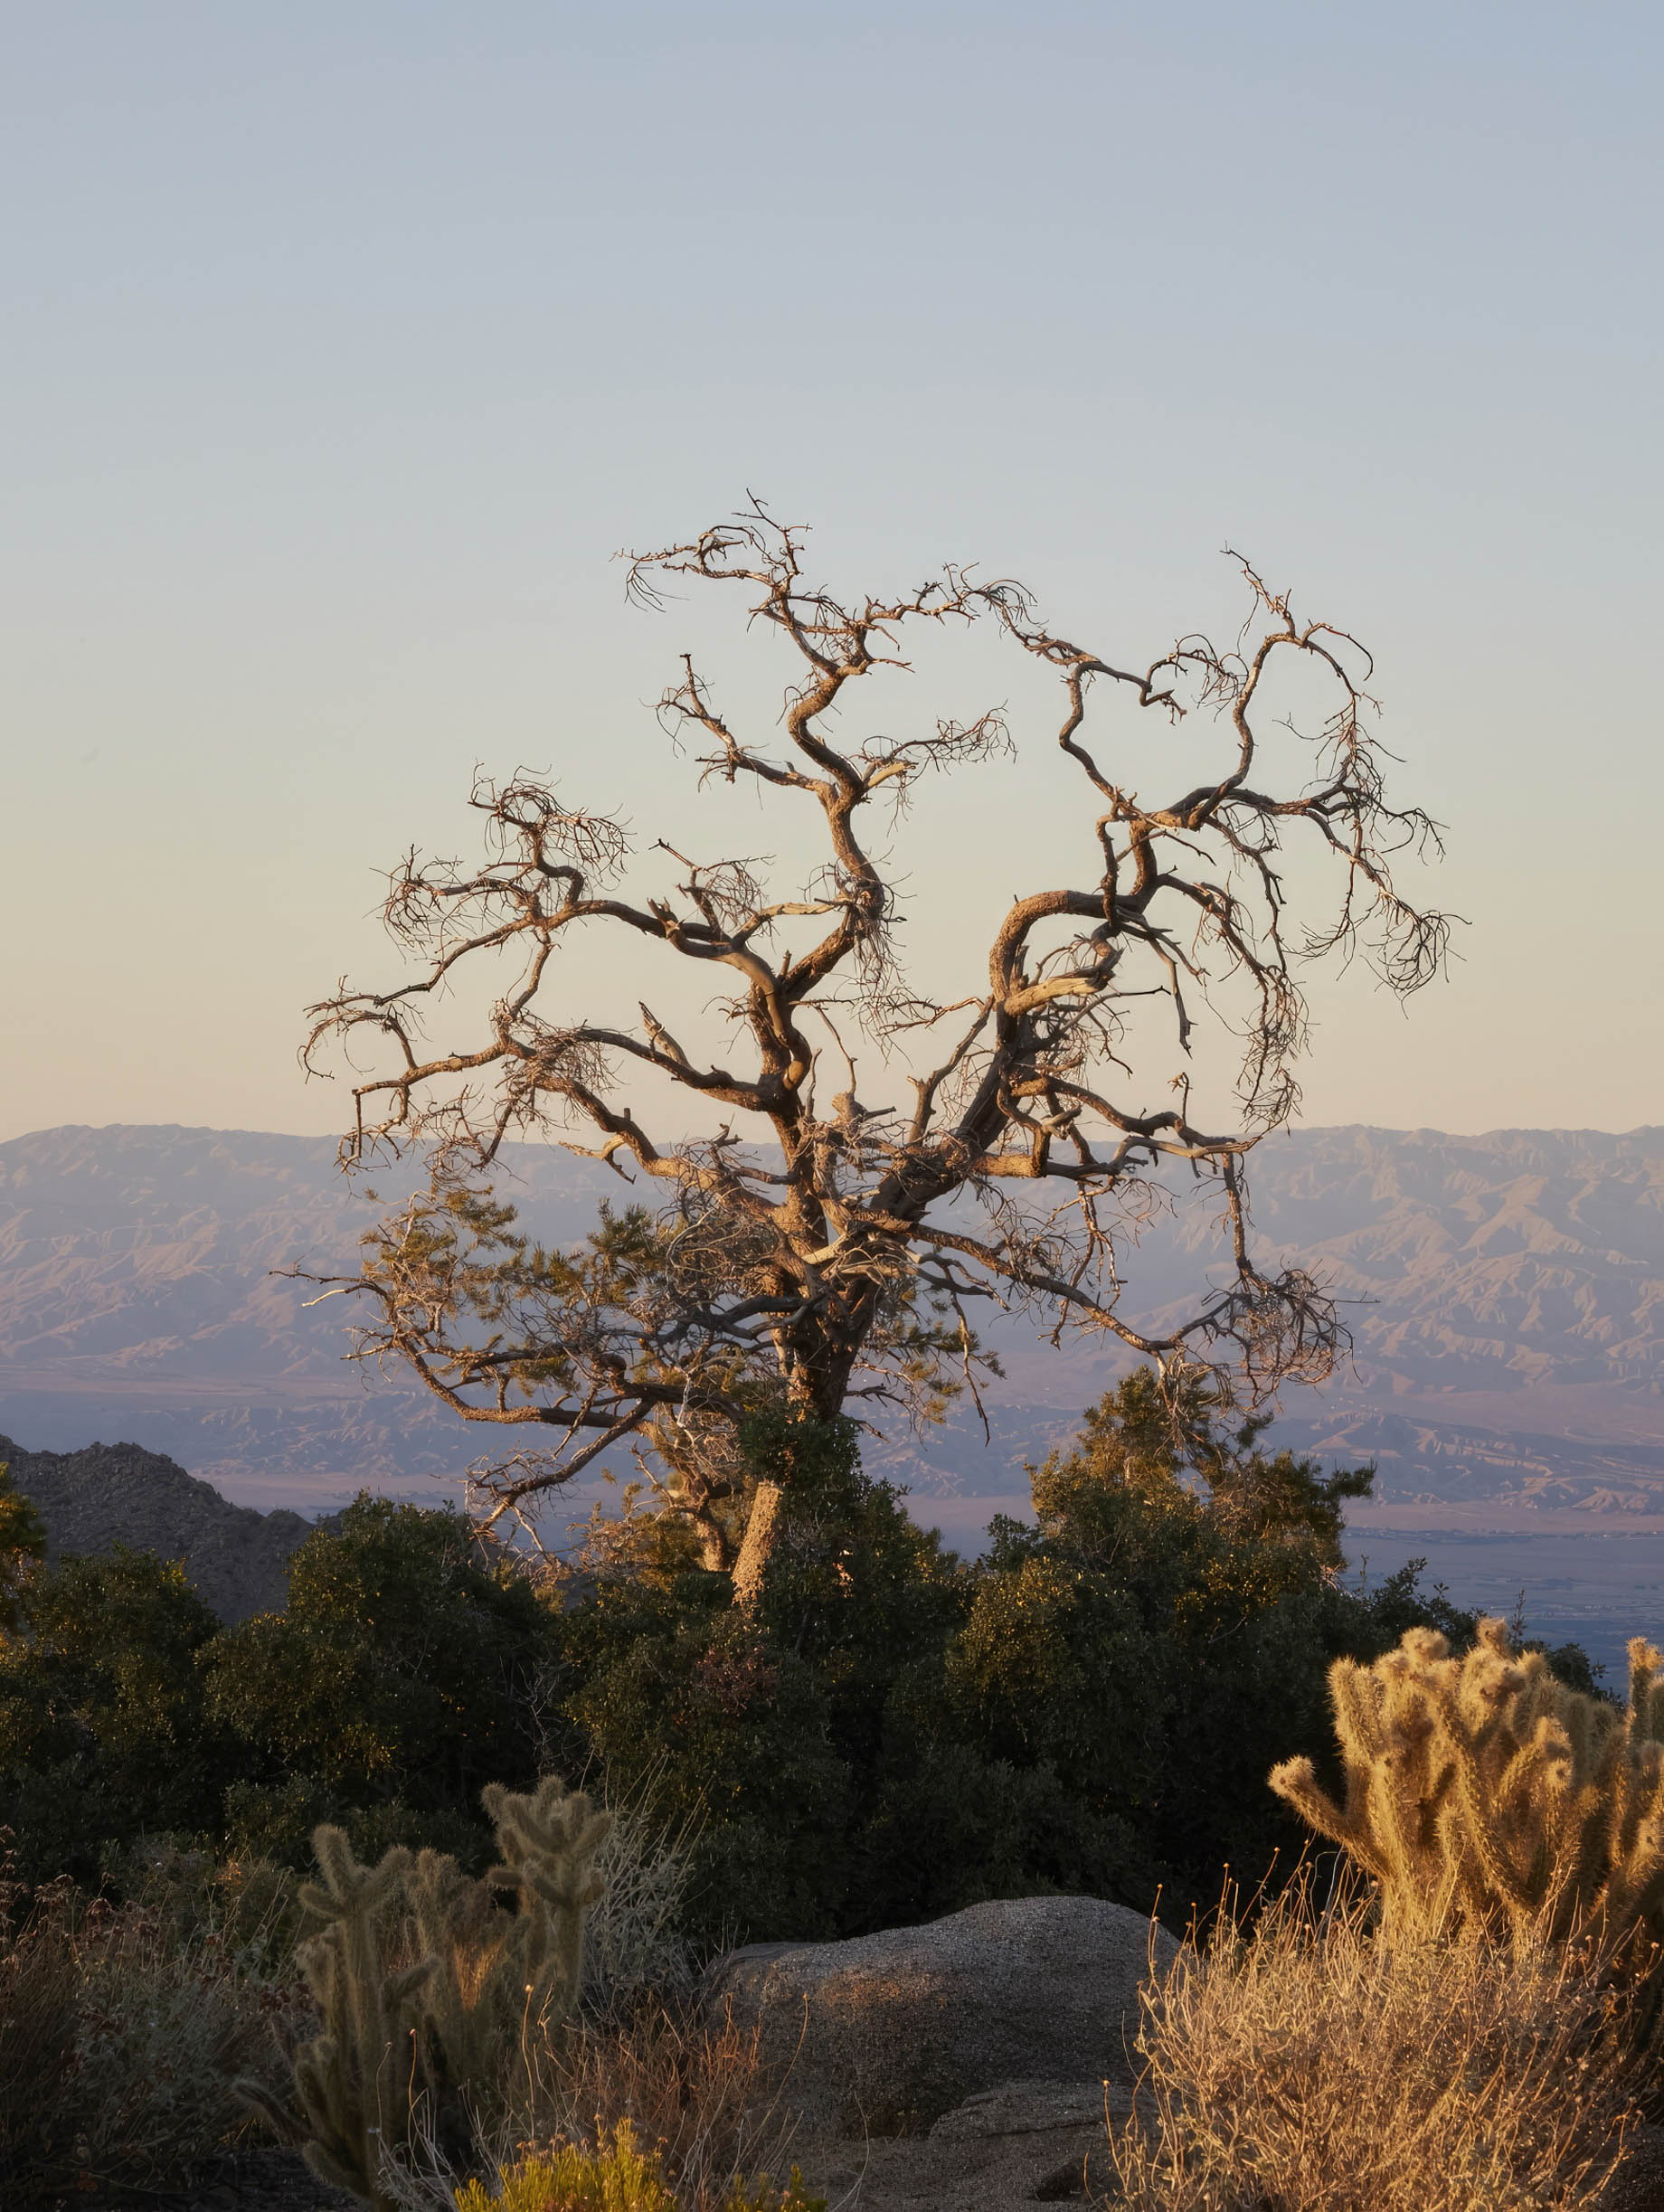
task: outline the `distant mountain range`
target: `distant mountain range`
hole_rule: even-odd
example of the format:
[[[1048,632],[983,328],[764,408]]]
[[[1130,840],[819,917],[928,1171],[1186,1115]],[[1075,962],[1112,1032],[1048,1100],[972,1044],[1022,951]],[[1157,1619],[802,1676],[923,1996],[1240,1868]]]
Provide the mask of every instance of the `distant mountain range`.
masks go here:
[[[1361,1517],[1426,1527],[1664,1529],[1664,1132],[1502,1131],[1474,1138],[1357,1128],[1299,1130],[1267,1141],[1253,1160],[1253,1217],[1266,1252],[1299,1257],[1347,1298],[1356,1362],[1323,1392],[1290,1395],[1278,1434],[1338,1459],[1376,1458],[1381,1498]],[[402,1380],[345,1366],[345,1300],[305,1307],[306,1288],[270,1273],[287,1263],[346,1268],[376,1209],[341,1182],[331,1140],[200,1130],[120,1127],[45,1130],[0,1145],[0,1427],[32,1451],[75,1452],[96,1440],[163,1451],[235,1499],[317,1511],[364,1484],[409,1491],[459,1479],[483,1442]],[[989,1400],[990,1443],[971,1414],[921,1442],[903,1435],[874,1442],[868,1460],[910,1482],[948,1523],[1019,1496],[1022,1463],[1061,1440],[1125,1363],[1078,1343],[1057,1351],[1012,1325],[997,1332],[1007,1378]],[[1217,1220],[1200,1196],[1165,1207],[1128,1254],[1128,1310],[1158,1316],[1224,1262]],[[524,1216],[547,1237],[576,1236],[619,1183],[598,1166],[553,1150],[520,1147],[509,1162]]]
[[[161,1127],[39,1131],[0,1146],[0,1426],[33,1448],[73,1452],[90,1441],[138,1441],[253,1505],[334,1504],[363,1484],[421,1489],[433,1478],[458,1478],[479,1446],[415,1385],[347,1365],[344,1301],[306,1306],[312,1289],[272,1272],[297,1263],[321,1272],[355,1268],[358,1239],[382,1209],[342,1181],[330,1139]],[[521,1149],[522,1196],[550,1235],[574,1236],[592,1219],[607,1171],[567,1156]],[[385,1196],[402,1186],[392,1177],[374,1186]]]

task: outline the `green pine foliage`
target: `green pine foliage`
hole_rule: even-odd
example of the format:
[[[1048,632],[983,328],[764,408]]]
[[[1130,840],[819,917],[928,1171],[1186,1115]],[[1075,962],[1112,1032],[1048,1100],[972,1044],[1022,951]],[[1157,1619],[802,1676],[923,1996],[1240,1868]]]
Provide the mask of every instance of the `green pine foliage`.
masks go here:
[[[1181,1398],[1177,1422],[1149,1374],[1136,1375],[1089,1416],[1079,1444],[1033,1474],[1037,1527],[997,1522],[988,1557],[968,1567],[908,1521],[898,1492],[862,1473],[852,1424],[760,1424],[745,1440],[755,1470],[791,1450],[790,1515],[757,1608],[736,1613],[725,1578],[699,1573],[680,1539],[644,1516],[602,1555],[595,1595],[559,1619],[565,1703],[582,1744],[630,1780],[652,1772],[667,1806],[705,1815],[694,1904],[703,1933],[829,1935],[921,1920],[985,1898],[1049,1889],[1087,1891],[1147,1907],[1161,1893],[1178,1915],[1217,1894],[1226,1862],[1249,1879],[1299,1854],[1303,1831],[1264,1785],[1272,1763],[1327,1737],[1327,1669],[1345,1651],[1370,1658],[1392,1642],[1404,1611],[1424,1620],[1413,1573],[1394,1577],[1367,1600],[1337,1586],[1341,1510],[1369,1479],[1259,1450],[1260,1423],[1229,1429],[1202,1392]]]
[[[241,1746],[242,1766],[228,1804],[229,1838],[236,1848],[301,1866],[318,1821],[340,1822],[361,1851],[374,1855],[398,1842],[438,1845],[477,1865],[488,1844],[474,1809],[487,1780],[525,1786],[537,1772],[537,1742],[528,1695],[546,1642],[546,1617],[525,1579],[484,1561],[463,1516],[361,1496],[331,1530],[316,1532],[291,1559],[287,1612],[256,1618],[220,1635],[202,1658],[207,1712]]]
[[[567,1707],[581,1742],[626,1791],[650,1784],[667,1820],[697,1825],[692,1897],[698,1932],[713,1936],[743,1926],[819,1936],[842,1933],[851,1910],[864,1794],[882,1749],[886,1703],[899,1672],[934,1660],[966,1608],[966,1572],[908,1519],[898,1491],[861,1471],[853,1423],[789,1424],[771,1419],[752,1425],[746,1444],[758,1474],[773,1472],[786,1452],[796,1454],[791,1514],[776,1548],[760,1604],[747,1612],[733,1606],[728,1579],[692,1565],[681,1533],[644,1518],[632,1548],[605,1555],[594,1597],[557,1619]]]
[[[1321,1740],[1328,1663],[1343,1650],[1374,1650],[1379,1637],[1368,1606],[1335,1587],[1340,1500],[1366,1487],[1365,1476],[1329,1476],[1286,1453],[1265,1459],[1253,1427],[1221,1441],[1205,1402],[1193,1396],[1176,1432],[1148,1373],[1138,1373],[1091,1414],[1078,1445],[1036,1470],[1032,1485],[1038,1528],[1002,1527],[964,1631],[947,1651],[934,1735],[955,1735],[1024,1775],[1053,1783],[1073,1817],[1052,1827],[1051,1858],[1035,1863],[1036,1878],[1142,1900],[1160,1886],[1181,1909],[1215,1892],[1226,1860],[1253,1880],[1300,1838],[1262,1784],[1281,1747]]]

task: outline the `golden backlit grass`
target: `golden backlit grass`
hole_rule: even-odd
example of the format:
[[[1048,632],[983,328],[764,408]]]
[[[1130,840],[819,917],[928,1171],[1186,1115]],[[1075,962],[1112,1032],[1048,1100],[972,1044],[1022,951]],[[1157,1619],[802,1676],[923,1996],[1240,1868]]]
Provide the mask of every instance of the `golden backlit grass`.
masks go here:
[[[1190,1946],[1147,1993],[1139,2046],[1144,2065],[1132,2123],[1114,2134],[1111,2156],[1128,2212],[1593,2212],[1623,2160],[1633,2119],[1634,2070],[1623,2008],[1586,1947],[1486,1947],[1476,1942],[1385,1946],[1361,1904],[1314,1915],[1308,1889],[1299,1884],[1247,1933],[1226,1924],[1201,1953]]]

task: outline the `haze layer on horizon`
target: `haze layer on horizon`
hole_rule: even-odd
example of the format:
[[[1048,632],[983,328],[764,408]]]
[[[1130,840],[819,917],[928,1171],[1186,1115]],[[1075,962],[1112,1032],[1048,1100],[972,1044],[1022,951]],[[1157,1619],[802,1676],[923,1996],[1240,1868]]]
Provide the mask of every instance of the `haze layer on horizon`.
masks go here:
[[[1625,1129],[1664,1120],[1656,878],[1664,764],[1647,657],[1660,589],[1657,94],[1664,26],[1651,7],[1197,5],[855,5],[822,20],[749,5],[311,5],[262,12],[139,0],[125,9],[8,10],[0,165],[15,219],[0,248],[7,496],[0,514],[6,689],[3,1137],[62,1123],[147,1122],[324,1132],[342,1124],[341,1088],[304,1087],[294,1060],[306,1002],[397,966],[367,914],[402,849],[471,850],[464,800],[474,765],[553,769],[567,795],[629,815],[640,842],[694,837],[688,763],[669,759],[648,707],[696,645],[740,711],[766,714],[777,666],[691,602],[631,610],[612,552],[687,535],[757,490],[815,527],[814,563],[835,586],[894,588],[952,559],[1025,579],[1060,629],[1139,666],[1192,629],[1229,638],[1244,610],[1223,544],[1372,648],[1398,787],[1450,826],[1449,862],[1412,887],[1469,917],[1451,978],[1400,1013],[1362,967],[1317,981],[1305,1119],[1389,1127]],[[964,770],[902,852],[923,911],[912,943],[946,972],[976,900],[1048,845],[1054,712],[1029,676],[975,646],[885,697],[898,715],[1010,705],[1018,768]],[[791,853],[775,822],[730,812],[704,848]]]

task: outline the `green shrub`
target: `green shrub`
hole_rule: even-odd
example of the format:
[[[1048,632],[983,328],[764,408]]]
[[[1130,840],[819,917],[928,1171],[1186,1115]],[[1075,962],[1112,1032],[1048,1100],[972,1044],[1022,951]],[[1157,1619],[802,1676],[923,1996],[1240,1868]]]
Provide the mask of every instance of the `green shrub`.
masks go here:
[[[844,1880],[840,1848],[850,1818],[848,1771],[831,1741],[827,1699],[812,1663],[773,1642],[723,1598],[715,1607],[680,1580],[666,1593],[624,1583],[602,1589],[570,1624],[593,1672],[572,1685],[568,1709],[586,1744],[621,1792],[656,1786],[664,1820],[691,1822],[697,1831],[690,1848],[689,1908],[695,1924],[715,1937],[746,1898],[756,1922],[823,1934],[833,1930]]]
[[[289,1609],[224,1631],[175,1564],[123,1550],[27,1575],[16,1593],[17,1632],[0,1635],[0,1820],[16,1830],[26,1876],[40,1881],[67,1871],[87,1886],[111,1874],[145,1839],[170,1837],[217,1852],[304,1866],[311,1829],[326,1820],[345,1827],[357,1850],[375,1857],[396,1843],[441,1848],[478,1867],[490,1848],[476,1804],[487,1779],[527,1784],[537,1772],[539,1739],[531,1689],[549,1654],[549,1614],[522,1574],[482,1562],[463,1517],[361,1497],[331,1529],[316,1532],[291,1561]]]
[[[19,1627],[19,1593],[45,1560],[48,1546],[46,1527],[32,1503],[17,1492],[8,1464],[0,1461],[0,1638]]]
[[[304,1865],[312,1830],[322,1820],[345,1827],[360,1854],[377,1856],[396,1843],[430,1844],[480,1866],[490,1843],[475,1809],[487,1781],[527,1786],[537,1773],[538,1744],[530,1691],[546,1651],[548,1617],[525,1577],[483,1561],[465,1517],[361,1495],[331,1529],[315,1532],[290,1560],[288,1610],[225,1631],[203,1655],[208,1715],[240,1746],[243,1768],[226,1802],[228,1839],[237,1849]]]
[[[1257,1424],[1232,1428],[1203,1391],[1169,1408],[1142,1373],[1088,1413],[1078,1443],[1031,1472],[1037,1527],[996,1521],[987,1558],[966,1565],[909,1519],[900,1493],[863,1472],[853,1423],[754,1420],[742,1434],[752,1480],[789,1472],[785,1518],[759,1595],[739,1609],[728,1576],[701,1569],[687,1530],[646,1511],[594,1525],[581,1594],[482,1554],[462,1517],[364,1497],[295,1555],[288,1610],[221,1632],[175,1568],[125,1554],[26,1575],[17,1634],[0,1638],[0,1814],[21,1831],[33,1879],[66,1868],[126,1894],[135,1855],[170,1837],[180,1848],[298,1869],[317,1825],[341,1828],[359,1860],[430,1847],[477,1872],[490,1850],[477,1797],[488,1776],[523,1789],[542,1771],[600,1777],[610,1800],[645,1807],[649,1861],[681,1838],[683,1933],[695,1939],[833,1937],[936,1915],[995,1895],[1084,1890],[1186,1920],[1191,1902],[1215,1895],[1226,1861],[1248,1886],[1300,1853],[1303,1830],[1263,1781],[1284,1758],[1326,1755],[1328,1668],[1342,1656],[1371,1662],[1418,1622],[1464,1641],[1474,1624],[1407,1568],[1365,1593],[1338,1583],[1340,1512],[1367,1480],[1263,1451]],[[1549,1659],[1563,1679],[1588,1663],[1571,1650]]]
[[[658,2157],[638,2150],[629,2120],[619,2122],[611,2138],[592,2152],[565,2144],[548,2153],[528,2157],[504,2173],[492,2195],[478,2179],[472,2179],[454,2192],[458,2212],[675,2212],[675,2200],[663,2183]]]
[[[1303,1831],[1263,1784],[1270,1765],[1327,1738],[1327,1669],[1341,1653],[1375,1657],[1412,1620],[1472,1628],[1406,1570],[1366,1595],[1338,1586],[1339,1517],[1368,1479],[1261,1451],[1259,1423],[1228,1431],[1204,1394],[1190,1393],[1175,1424],[1149,1375],[1136,1375],[1088,1415],[1080,1442],[1032,1473],[1038,1527],[997,1521],[988,1557],[963,1566],[908,1519],[899,1493],[861,1471],[851,1424],[753,1423],[744,1440],[756,1473],[788,1449],[795,1454],[786,1518],[758,1604],[736,1611],[727,1578],[690,1566],[685,1536],[642,1514],[604,1531],[593,1593],[557,1618],[553,1686],[572,1768],[595,1756],[626,1786],[652,1772],[667,1816],[704,1820],[689,1902],[704,1935],[823,1937],[916,1921],[987,1898],[1048,1889],[1094,1892],[1147,1910],[1159,1894],[1181,1924],[1194,1900],[1215,1895],[1227,1860],[1252,1884],[1279,1858],[1297,1858]]]
[[[964,1570],[908,1518],[899,1492],[860,1470],[853,1423],[756,1422],[745,1432],[754,1474],[763,1474],[788,1450],[795,1458],[789,1508],[758,1604],[737,1610],[728,1577],[689,1565],[681,1533],[643,1516],[600,1530],[594,1593],[554,1621],[559,1651],[552,1680],[571,1735],[569,1761],[600,1760],[619,1791],[650,1786],[664,1820],[697,1829],[689,1851],[689,1926],[707,1940],[767,1933],[829,1937],[846,1929],[863,1868],[864,1797],[884,1741],[885,1708],[899,1674],[916,1662],[939,1660],[944,1640],[963,1616],[970,1588]]]
[[[182,1566],[118,1548],[110,1556],[64,1559],[53,1570],[30,1576],[17,1595],[19,1631],[0,1639],[0,1821],[14,1829],[25,1878],[40,1881],[66,1872],[85,1886],[97,1884],[104,1850],[148,1832],[210,1834],[219,1828],[224,1787],[235,1768],[236,1746],[206,1710],[200,1656],[219,1632],[219,1621],[186,1583]]]
[[[1336,1587],[1341,1502],[1367,1486],[1364,1475],[1330,1476],[1287,1453],[1262,1454],[1256,1424],[1224,1433],[1206,1398],[1193,1393],[1173,1424],[1148,1373],[1138,1373],[1088,1414],[1079,1442],[1031,1473],[1037,1527],[997,1521],[991,1550],[972,1577],[969,1612],[935,1665],[898,1684],[886,1710],[887,1743],[875,1777],[865,1896],[899,1919],[976,1901],[993,1866],[1011,1889],[1087,1890],[1149,1910],[1158,1896],[1182,1924],[1194,1901],[1215,1895],[1227,1861],[1253,1886],[1280,1856],[1297,1858],[1302,1831],[1263,1786],[1270,1763],[1324,1738],[1328,1668],[1338,1653],[1382,1648],[1377,1604]],[[1390,1584],[1391,1602],[1416,1609],[1413,1576]]]

